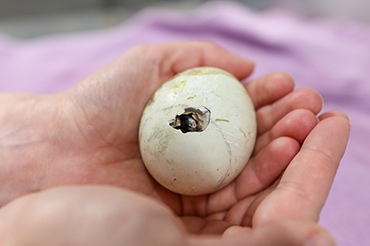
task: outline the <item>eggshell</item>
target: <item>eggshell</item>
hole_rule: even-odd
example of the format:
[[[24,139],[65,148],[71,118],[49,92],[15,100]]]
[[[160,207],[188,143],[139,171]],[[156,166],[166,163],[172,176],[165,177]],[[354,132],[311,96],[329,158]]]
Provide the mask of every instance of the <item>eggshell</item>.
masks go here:
[[[237,177],[243,169],[250,157],[254,147],[256,136],[256,119],[254,106],[247,92],[241,83],[231,74],[223,70],[210,67],[200,67],[191,69],[177,75],[162,85],[155,93],[148,103],[143,113],[140,125],[139,137],[140,149],[145,166],[154,179],[164,187],[176,193],[187,195],[199,195],[211,193],[224,187]],[[171,126],[176,118],[184,114],[187,108],[196,108],[204,111],[208,110],[209,123],[203,131],[184,132]]]

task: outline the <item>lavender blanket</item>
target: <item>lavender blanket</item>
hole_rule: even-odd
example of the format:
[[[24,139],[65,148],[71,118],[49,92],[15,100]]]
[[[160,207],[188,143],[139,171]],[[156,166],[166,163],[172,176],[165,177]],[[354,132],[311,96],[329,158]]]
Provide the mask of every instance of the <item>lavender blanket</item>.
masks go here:
[[[204,5],[189,13],[178,13],[161,10],[146,10],[128,22],[113,29],[93,32],[51,36],[33,40],[22,41],[0,36],[0,90],[12,92],[21,91],[40,93],[56,92],[68,89],[84,77],[110,61],[136,44],[198,39],[213,41],[235,53],[255,60],[257,65],[253,77],[277,70],[287,71],[295,77],[298,87],[307,86],[316,89],[323,95],[325,102],[324,110],[337,109],[345,111],[351,118],[352,131],[348,147],[320,221],[336,238],[339,245],[370,245],[370,100],[370,25],[351,22],[342,22],[325,19],[308,20],[292,14],[277,10],[272,10],[261,13],[256,13],[238,4],[227,2]]]

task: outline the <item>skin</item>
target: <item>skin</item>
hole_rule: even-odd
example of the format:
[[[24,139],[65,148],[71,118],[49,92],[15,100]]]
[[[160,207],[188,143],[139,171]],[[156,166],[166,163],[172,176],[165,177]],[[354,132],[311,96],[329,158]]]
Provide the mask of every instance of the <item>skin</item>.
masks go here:
[[[83,205],[87,203],[97,207],[91,212],[97,216],[115,203],[116,196],[121,198],[119,207],[112,208],[113,213],[131,215],[134,211],[139,217],[125,222],[113,220],[112,225],[122,226],[120,235],[134,234],[139,232],[130,227],[142,223],[147,229],[149,242],[159,234],[167,235],[166,226],[174,230],[175,239],[169,239],[164,235],[162,245],[167,245],[165,240],[177,240],[188,244],[211,245],[218,243],[234,245],[267,245],[301,245],[314,235],[320,235],[332,242],[324,230],[316,225],[347,143],[350,129],[348,117],[340,111],[330,111],[317,116],[321,110],[323,102],[321,96],[315,91],[308,88],[294,89],[294,81],[290,75],[280,72],[269,74],[249,82],[245,86],[256,108],[258,133],[255,151],[247,166],[235,181],[215,193],[195,197],[183,196],[170,192],[155,182],[147,172],[141,159],[138,143],[138,128],[142,112],[151,96],[160,85],[176,74],[190,68],[200,66],[214,66],[228,71],[240,79],[245,79],[253,70],[255,63],[232,54],[213,44],[204,41],[136,46],[105,67],[86,78],[69,91],[50,95],[12,94],[0,93],[0,180],[2,187],[0,204],[5,206],[1,211],[0,235],[6,235],[5,242],[13,242],[14,229],[5,229],[4,223],[19,220],[21,215],[29,215],[32,226],[22,226],[30,241],[38,233],[28,233],[48,228],[63,231],[73,219],[81,215],[79,222],[92,236],[79,238],[72,233],[65,232],[69,245],[79,245],[104,239],[105,245],[116,245],[110,232],[98,234],[100,224],[94,226]],[[53,216],[42,216],[38,203],[50,204],[52,214],[65,214],[55,223]],[[150,216],[161,217],[161,226],[150,226]],[[102,225],[116,216],[103,214],[100,218]],[[89,184],[114,186],[119,188],[103,186],[80,186]],[[46,232],[39,237],[49,240]],[[40,241],[36,241],[41,245],[51,245]],[[65,185],[70,187],[48,189]],[[34,216],[30,215],[31,211],[36,211]]]
[[[155,200],[130,191],[108,186],[65,186],[46,190],[32,195],[27,195],[8,204],[0,210],[0,240],[2,246],[30,246],[37,245],[44,246],[83,245],[96,246],[107,245],[111,246],[128,245],[155,245],[168,246],[177,245],[181,246],[254,245],[302,245],[308,240],[318,235],[323,237],[324,245],[332,245],[332,240],[322,228],[318,227],[315,223],[301,220],[287,220],[277,221],[253,228],[243,227],[235,225],[230,227],[223,232],[222,236],[205,234],[201,235],[188,233],[180,219],[172,211]]]

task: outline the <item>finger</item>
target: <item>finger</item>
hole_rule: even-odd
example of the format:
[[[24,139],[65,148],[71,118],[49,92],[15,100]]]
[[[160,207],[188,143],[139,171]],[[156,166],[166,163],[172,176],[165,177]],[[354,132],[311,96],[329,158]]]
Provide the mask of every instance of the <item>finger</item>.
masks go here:
[[[252,227],[255,223],[254,215],[256,211],[265,198],[271,194],[277,186],[280,179],[277,179],[274,184],[269,187],[266,189],[258,193],[252,203],[249,205],[242,218],[241,224],[240,225],[248,227]]]
[[[260,151],[272,141],[280,137],[289,137],[297,140],[301,145],[311,130],[317,125],[318,121],[316,117],[311,111],[304,109],[298,109],[289,113],[283,118],[269,131],[264,134],[258,138],[255,147],[253,155],[257,154]]]
[[[232,184],[227,186],[215,193],[209,196],[207,214],[211,214],[227,210],[237,202],[265,188],[274,182],[285,169],[289,163],[297,153],[300,147],[299,143],[294,139],[285,137],[281,137],[273,141],[265,148],[252,158],[250,160],[245,168]]]
[[[254,68],[254,64],[252,61],[233,54],[214,43],[201,41],[194,41],[192,42],[183,42],[153,45],[155,49],[163,54],[161,59],[162,65],[162,72],[170,77],[174,76],[176,74],[191,68],[203,66],[210,66],[223,69],[231,73],[240,80],[245,78],[251,74]]]
[[[336,116],[342,117],[348,120],[348,121],[350,120],[348,116],[345,113],[338,110],[333,110],[326,112],[319,116],[319,120],[321,121],[328,118]]]
[[[321,210],[326,200],[336,173],[339,163],[345,151],[349,136],[350,128],[349,122],[345,117],[339,116],[333,116],[324,119],[314,128],[305,141],[300,151],[292,161],[286,170],[277,188],[264,202],[272,205],[260,216],[261,221],[268,221],[281,218],[300,218],[309,219],[317,221]],[[289,205],[296,204],[293,206]]]
[[[253,158],[251,160],[236,180],[236,185],[235,190],[238,200],[260,191],[273,183],[282,173],[299,150],[300,144],[294,139],[285,137],[281,137],[274,140],[270,143]]]
[[[273,141],[265,148],[252,158],[250,160],[245,168],[232,184],[229,185],[209,196],[207,204],[208,203],[207,214],[212,214],[227,210],[246,197],[252,195],[261,190],[264,189],[276,180],[299,150],[300,146],[298,142],[292,138],[282,137]]]
[[[322,108],[323,104],[323,100],[319,93],[314,90],[310,88],[300,88],[291,93],[283,98],[270,105],[265,106],[261,108],[257,111],[257,119],[258,125],[257,129],[258,133],[256,134],[260,135],[268,131],[282,118],[287,114],[292,111],[298,109],[306,109],[310,111],[315,114],[318,114]]]
[[[294,80],[289,74],[281,72],[274,72],[261,77],[254,80],[246,84],[245,87],[249,94],[253,102],[256,109],[260,109],[259,108],[275,102],[276,101],[282,98],[293,91],[295,84]]]
[[[225,246],[258,245],[269,245],[274,246],[283,245],[287,246],[302,245],[319,245],[334,246],[336,241],[321,227],[310,221],[290,220],[281,221],[267,224],[255,228],[251,228],[236,226],[229,227],[224,233],[222,239],[218,237],[202,237],[198,238],[194,237],[189,240],[187,245],[211,246],[216,246],[221,245]]]
[[[335,245],[334,239],[322,228],[316,224],[309,221],[304,221],[284,220],[286,221],[281,221],[264,225],[251,230],[248,236],[243,235],[239,230],[242,228],[234,226],[228,229],[224,234],[224,238],[246,243],[244,242],[247,236],[248,243],[243,245],[284,245],[288,246],[299,245],[322,245],[331,246]],[[243,238],[243,241],[239,240]]]
[[[235,225],[239,225],[249,227],[251,227],[251,223],[250,223],[246,225],[243,224],[243,221],[247,215],[248,217],[249,215],[250,214],[246,215],[246,214],[249,209],[251,205],[253,205],[258,195],[251,195],[241,200],[232,206],[224,215],[223,219],[231,224]]]

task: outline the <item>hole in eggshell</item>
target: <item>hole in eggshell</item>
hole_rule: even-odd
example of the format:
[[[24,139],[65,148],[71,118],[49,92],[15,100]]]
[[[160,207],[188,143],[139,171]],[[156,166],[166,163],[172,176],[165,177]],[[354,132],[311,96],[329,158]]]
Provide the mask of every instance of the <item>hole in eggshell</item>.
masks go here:
[[[179,130],[183,133],[192,132],[203,132],[208,126],[210,121],[210,117],[211,111],[206,107],[202,106],[194,108],[195,107],[189,107],[184,109],[184,113],[180,115],[176,115],[176,117],[168,122],[169,125],[175,129]]]

